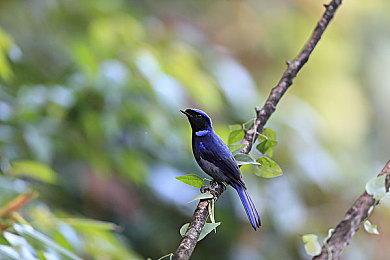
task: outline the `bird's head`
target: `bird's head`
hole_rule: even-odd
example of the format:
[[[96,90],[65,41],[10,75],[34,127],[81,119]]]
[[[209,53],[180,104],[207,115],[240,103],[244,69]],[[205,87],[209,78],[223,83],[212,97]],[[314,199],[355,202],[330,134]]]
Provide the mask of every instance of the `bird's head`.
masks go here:
[[[205,112],[201,111],[202,110],[187,108],[189,109],[183,110],[179,110],[186,115],[190,123],[192,129],[194,133],[196,133],[198,136],[203,133],[207,133],[207,131],[211,131],[212,129],[212,123],[210,118]]]

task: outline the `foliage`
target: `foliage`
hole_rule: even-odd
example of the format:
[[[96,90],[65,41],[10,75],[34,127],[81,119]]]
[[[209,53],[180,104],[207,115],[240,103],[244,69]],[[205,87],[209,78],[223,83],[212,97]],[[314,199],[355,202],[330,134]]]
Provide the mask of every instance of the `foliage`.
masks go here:
[[[368,194],[372,195],[376,200],[381,200],[386,194],[385,179],[386,181],[386,174],[380,175],[382,176],[372,178],[371,180],[367,182],[366,186],[366,190]]]
[[[366,220],[363,225],[364,225],[365,230],[369,233],[372,234],[377,234],[378,236],[379,232],[377,229],[377,225],[372,224],[369,220]]]
[[[28,176],[42,181],[48,183],[53,184],[55,183],[56,173],[53,172],[50,168],[45,165],[44,164],[33,161],[19,160],[21,161],[16,161],[12,162],[12,166],[9,172],[10,175],[17,176]]]
[[[194,201],[197,200],[208,199],[212,199],[213,197],[213,195],[209,193],[200,193],[202,194],[198,194],[194,199],[189,202],[189,203]]]
[[[34,198],[39,194],[28,189],[29,184],[22,180],[9,176],[2,176],[0,182],[8,185],[0,187],[0,194],[7,194],[7,196],[2,196],[0,204],[3,205],[0,209],[0,224],[2,235],[2,241],[0,247],[1,254],[11,259],[81,259],[85,257],[91,257],[94,259],[140,259],[139,256],[130,250],[123,242],[124,237],[119,234],[115,234],[119,227],[112,223],[77,217],[71,217],[67,214],[58,212],[61,217],[57,217],[48,206]],[[36,167],[32,164],[31,170],[35,172],[37,168],[54,173],[50,168],[42,164]],[[28,221],[18,213],[21,210],[28,217]],[[28,173],[28,168],[24,168],[23,172],[28,176],[35,176]],[[13,167],[21,167],[17,164],[14,165],[9,172],[14,173]],[[47,185],[52,185],[52,179],[49,179]],[[46,175],[42,175],[41,180],[46,180]]]
[[[321,251],[321,246],[318,241],[318,237],[316,235],[312,234],[307,234],[302,236],[302,239],[305,244],[304,246],[306,253],[312,256],[318,255]]]
[[[215,223],[205,223],[205,226],[203,227],[198,240],[199,241],[203,239],[205,237],[211,232],[217,228],[221,223],[219,222]],[[180,232],[181,236],[185,236],[184,235],[188,229],[189,223],[186,223],[180,228]]]
[[[187,175],[176,177],[176,179],[182,181],[182,182],[187,184],[196,188],[200,188],[205,184],[203,180],[203,179],[198,176],[194,174],[189,174]]]
[[[279,165],[269,157],[261,157],[254,159],[251,155],[245,154],[241,154],[236,151],[241,149],[231,145],[229,147],[234,155],[239,165],[254,165],[254,173],[258,176],[265,178],[271,178],[279,176],[283,174],[283,173]],[[276,137],[276,132],[272,129],[268,128],[264,128],[263,132],[258,137],[256,149],[260,152],[265,155],[267,153],[272,158],[274,148],[277,144]],[[240,131],[243,133],[247,123],[246,123],[241,126],[232,126],[230,127],[231,131],[229,135],[229,144],[232,134],[235,136],[232,142],[235,143],[241,141],[244,135],[241,136],[241,140],[237,138],[235,132]],[[241,131],[236,129],[241,127]],[[241,146],[240,144],[242,150],[245,145]]]
[[[180,239],[178,228],[192,215],[195,203],[187,204],[199,191],[173,179],[189,172],[205,177],[197,167],[191,153],[188,123],[178,110],[189,107],[201,108],[213,117],[213,127],[238,157],[243,146],[239,140],[254,121],[243,122],[253,116],[253,108],[262,104],[284,69],[284,61],[294,57],[314,25],[314,18],[323,11],[321,4],[312,1],[274,2],[265,8],[262,1],[185,1],[83,1],[70,0],[66,1],[2,1],[0,11],[0,206],[6,213],[16,205],[21,206],[13,214],[2,217],[1,245],[13,247],[4,236],[5,232],[24,239],[31,254],[60,254],[50,247],[15,230],[15,224],[28,225],[66,250],[84,259],[118,259],[157,258],[175,249]],[[231,196],[228,189],[216,204],[216,217],[224,226],[197,247],[193,259],[215,259],[242,258],[243,253],[250,259],[300,259],[305,257],[299,235],[316,230],[323,231],[339,220],[339,209],[345,209],[380,163],[387,160],[389,141],[387,96],[390,39],[387,32],[389,1],[381,0],[368,3],[358,0],[349,3],[331,25],[311,59],[308,70],[304,70],[267,125],[277,132],[277,138],[266,132],[262,132],[249,157],[239,157],[244,178],[255,204],[261,212],[263,225],[260,232],[253,233],[238,198]],[[356,239],[343,254],[344,259],[354,259],[357,253],[366,259],[379,259],[380,255],[389,255],[388,248],[379,246],[375,240]],[[385,197],[375,213],[375,222],[383,231],[388,229],[387,213],[388,204]],[[268,159],[278,162],[285,175],[277,178],[257,178],[257,175],[271,174],[278,177],[281,172]],[[390,242],[382,230],[380,243]],[[259,167],[260,163],[267,165],[265,172]],[[229,129],[227,124],[239,124]]]
[[[260,135],[259,133],[258,143],[259,143],[256,147],[262,154],[266,154],[267,153],[271,158],[273,154],[273,148],[277,145],[276,136],[276,132],[272,129],[268,128],[264,128],[263,132]]]

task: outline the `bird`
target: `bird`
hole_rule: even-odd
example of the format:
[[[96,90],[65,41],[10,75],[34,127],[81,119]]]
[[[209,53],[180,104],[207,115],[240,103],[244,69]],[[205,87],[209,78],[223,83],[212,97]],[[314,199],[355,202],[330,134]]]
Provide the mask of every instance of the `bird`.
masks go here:
[[[261,222],[259,214],[250,196],[249,195],[237,162],[228,147],[214,131],[212,126],[212,122],[209,116],[202,110],[192,108],[188,108],[180,111],[187,116],[192,130],[192,146],[193,154],[198,164],[203,171],[219,183],[225,183],[232,186],[236,190],[238,194],[251,224],[255,231],[261,226]]]

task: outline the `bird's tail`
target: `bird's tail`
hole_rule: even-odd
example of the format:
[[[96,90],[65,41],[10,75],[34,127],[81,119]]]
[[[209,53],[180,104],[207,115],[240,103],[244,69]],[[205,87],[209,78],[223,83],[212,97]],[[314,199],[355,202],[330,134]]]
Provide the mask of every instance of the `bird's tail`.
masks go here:
[[[246,189],[235,183],[235,187],[238,193],[247,215],[251,224],[254,229],[255,230],[261,226],[261,223],[259,214],[256,209],[255,206],[246,190]]]

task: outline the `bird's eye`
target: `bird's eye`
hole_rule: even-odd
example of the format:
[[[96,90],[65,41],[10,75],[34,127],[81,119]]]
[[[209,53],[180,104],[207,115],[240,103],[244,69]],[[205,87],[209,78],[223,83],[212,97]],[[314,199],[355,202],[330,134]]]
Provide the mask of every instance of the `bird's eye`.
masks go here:
[[[196,117],[198,119],[200,119],[202,116],[199,114],[197,114]]]

